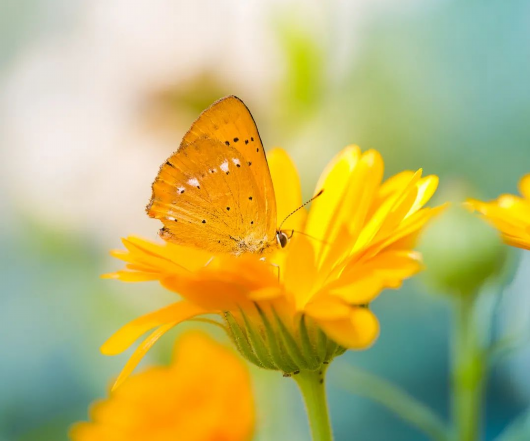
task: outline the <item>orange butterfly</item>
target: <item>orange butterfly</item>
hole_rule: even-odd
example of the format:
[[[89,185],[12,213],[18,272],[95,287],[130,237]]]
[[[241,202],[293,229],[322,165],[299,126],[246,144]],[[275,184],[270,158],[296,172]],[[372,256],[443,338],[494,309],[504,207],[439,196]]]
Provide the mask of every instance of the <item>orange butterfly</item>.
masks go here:
[[[236,96],[229,96],[216,102],[202,113],[183,138],[179,148],[161,167],[152,187],[152,196],[147,208],[148,216],[162,220],[164,226],[159,232],[163,239],[187,246],[192,246],[214,252],[231,253],[237,255],[244,253],[260,253],[287,245],[290,236],[276,227],[276,203],[273,185],[264,149],[254,119],[245,104]]]

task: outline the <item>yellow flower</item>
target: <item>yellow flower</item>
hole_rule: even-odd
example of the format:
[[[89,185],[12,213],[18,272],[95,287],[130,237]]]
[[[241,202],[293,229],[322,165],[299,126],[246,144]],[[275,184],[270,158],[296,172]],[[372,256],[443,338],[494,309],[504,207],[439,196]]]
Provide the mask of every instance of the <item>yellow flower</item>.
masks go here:
[[[172,440],[201,441],[247,441],[251,439],[255,423],[254,406],[248,369],[233,352],[199,332],[188,332],[180,338],[175,348],[173,363],[166,367],[152,367],[139,374],[132,376],[124,386],[111,393],[110,398],[95,404],[91,410],[91,422],[76,423],[69,434],[74,441],[168,441]]]
[[[490,202],[484,202],[476,200],[468,200],[469,205],[479,212],[492,224],[500,231],[505,242],[512,246],[525,249],[530,251],[530,174],[528,174],[519,181],[519,189],[522,197],[508,194],[501,195],[498,199]]]
[[[263,261],[254,255],[233,256],[229,255],[210,256],[201,251],[167,243],[159,245],[132,236],[122,241],[128,251],[114,251],[112,255],[127,262],[126,269],[105,276],[129,282],[157,280],[166,288],[182,296],[182,300],[139,318],[124,326],[103,345],[102,352],[108,355],[120,354],[148,330],[156,329],[136,350],[119,377],[117,384],[124,380],[151,346],[168,330],[182,321],[206,314],[218,314],[224,318],[227,330],[241,353],[258,366],[281,370],[290,375],[300,369],[315,370],[348,348],[363,349],[373,343],[379,332],[378,321],[367,306],[384,288],[398,288],[404,279],[417,273],[421,268],[420,255],[412,250],[418,234],[427,221],[443,208],[422,208],[436,190],[438,180],[436,176],[421,177],[422,171],[404,171],[383,182],[383,161],[379,153],[373,150],[362,153],[358,147],[350,146],[342,151],[324,171],[316,190],[325,189],[323,195],[314,201],[309,214],[305,209],[300,210],[285,223],[284,230],[295,230],[291,243]],[[279,223],[291,211],[302,204],[299,177],[292,162],[283,150],[275,149],[269,153],[268,158],[277,198]]]

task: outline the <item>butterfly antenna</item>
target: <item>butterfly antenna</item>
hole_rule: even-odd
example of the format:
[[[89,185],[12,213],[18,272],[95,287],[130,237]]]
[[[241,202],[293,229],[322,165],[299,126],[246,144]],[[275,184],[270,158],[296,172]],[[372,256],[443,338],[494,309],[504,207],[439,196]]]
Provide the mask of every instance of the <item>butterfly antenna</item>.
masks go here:
[[[321,189],[317,194],[310,199],[304,203],[299,207],[288,215],[286,217],[281,223],[279,227],[278,226],[278,230],[281,230],[282,225],[284,224],[286,220],[305,206],[314,200],[318,197],[323,194],[324,189]]]
[[[326,241],[315,237],[303,232],[297,230],[293,230],[293,233],[297,233],[298,234],[303,235],[309,238],[319,242],[325,245],[329,246],[331,245],[330,243]]]

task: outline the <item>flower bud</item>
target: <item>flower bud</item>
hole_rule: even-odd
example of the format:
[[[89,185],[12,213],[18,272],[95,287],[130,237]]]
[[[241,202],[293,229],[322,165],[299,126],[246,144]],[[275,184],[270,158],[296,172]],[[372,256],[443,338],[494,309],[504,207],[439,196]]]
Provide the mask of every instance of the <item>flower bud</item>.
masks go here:
[[[497,273],[502,269],[506,256],[506,249],[496,231],[481,219],[468,211],[460,204],[453,204],[439,219],[435,220],[422,236],[420,246],[427,269],[425,274],[427,281],[437,288],[450,293],[470,295],[474,293],[493,275]]]

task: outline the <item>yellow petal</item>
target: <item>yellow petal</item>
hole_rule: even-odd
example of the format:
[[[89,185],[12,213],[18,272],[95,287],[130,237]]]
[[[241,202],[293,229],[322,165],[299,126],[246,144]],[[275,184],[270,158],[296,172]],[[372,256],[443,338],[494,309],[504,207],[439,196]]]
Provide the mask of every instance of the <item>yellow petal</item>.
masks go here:
[[[421,169],[411,176],[409,181],[400,180],[399,183],[404,187],[397,188],[393,194],[386,200],[380,206],[370,219],[361,233],[354,247],[353,252],[359,251],[372,241],[382,239],[392,231],[405,217],[416,200],[417,194],[417,189],[416,185],[421,176]]]
[[[122,240],[122,241],[131,254],[134,261],[139,262],[141,261],[161,269],[169,262],[178,268],[185,268],[188,270],[193,271],[202,267],[208,262],[211,257],[211,253],[197,248],[190,247],[186,247],[169,242],[165,242],[162,244],[155,243],[135,236],[130,236]],[[154,265],[155,262],[160,262],[155,259],[162,259],[161,265]],[[115,257],[123,259],[124,255],[119,255]],[[155,260],[150,259],[151,256]]]
[[[352,233],[353,238],[357,238],[365,223],[368,214],[381,184],[384,171],[384,164],[381,156],[376,150],[369,150],[363,154],[356,167],[350,180],[342,215],[338,222],[344,221],[347,223],[349,229]],[[333,222],[337,222],[336,218]]]
[[[423,207],[431,198],[434,194],[438,186],[439,182],[439,178],[435,175],[429,175],[419,180],[417,185],[418,189],[416,201],[415,202],[407,215],[408,216],[414,213]]]
[[[176,322],[167,323],[161,326],[151,334],[140,344],[129,359],[116,380],[112,388],[113,391],[120,386],[133,371],[138,364],[151,347],[156,343],[161,336],[179,323],[177,320]]]
[[[91,423],[77,423],[70,432],[72,441],[159,441],[172,440],[195,441],[250,441],[255,423],[255,409],[250,375],[244,361],[229,348],[219,344],[205,334],[197,331],[184,332],[177,340],[172,363],[168,366],[149,367],[140,373],[131,375],[118,389],[111,392],[109,398],[97,402],[90,410]]]
[[[349,317],[352,307],[339,298],[321,292],[312,298],[305,307],[304,310],[308,315],[316,319],[327,320],[337,320]]]
[[[373,313],[366,308],[353,308],[349,316],[346,318],[335,320],[325,320],[315,319],[324,332],[333,340],[344,347],[351,349],[364,349],[371,345],[376,339],[379,333],[379,324],[377,319]]]
[[[350,304],[359,305],[365,305],[372,301],[386,288],[395,288],[399,287],[397,282],[393,284],[380,278],[374,277],[369,277],[354,279],[349,282],[325,289],[330,295],[335,296]]]
[[[211,311],[230,311],[237,310],[241,307],[253,306],[250,297],[251,293],[263,288],[278,286],[278,269],[266,261],[262,261],[254,255],[248,254],[238,257],[228,255],[218,256],[207,266],[196,272],[185,275],[165,278],[161,282],[164,287],[178,293],[194,304]]]
[[[296,293],[294,300],[297,309],[302,310],[305,304],[312,294],[314,289],[314,282],[316,275],[314,249],[308,238],[304,236],[297,236],[292,240],[285,264],[285,273],[282,277],[284,282],[287,293]]]
[[[359,147],[355,146],[350,146],[339,153],[326,168],[319,181],[316,188],[317,192],[324,188],[324,193],[312,203],[306,226],[306,233],[320,240],[328,240],[327,235],[327,231],[334,217],[335,213],[344,197],[350,178],[351,173],[361,156]],[[318,250],[322,246],[316,246]]]
[[[106,355],[115,355],[121,353],[127,349],[143,334],[153,328],[169,323],[178,323],[198,315],[209,312],[189,302],[181,301],[140,317],[126,324],[110,337],[101,347],[101,352]]]
[[[383,289],[390,288],[394,289],[400,287],[403,280],[412,276],[419,272],[423,268],[417,252],[399,250],[397,251],[388,251],[379,254],[365,262],[354,262],[345,268],[339,278],[327,285],[324,289],[331,295],[338,296],[346,302],[352,304],[366,304],[372,301]]]
[[[293,162],[285,151],[279,148],[275,148],[268,152],[267,157],[275,192],[277,207],[277,224],[279,228],[282,221],[292,212],[301,206],[303,202],[299,175]],[[282,226],[282,230],[302,230],[307,216],[307,212],[304,207],[288,218],[288,219]]]
[[[113,273],[104,274],[100,276],[103,279],[115,279],[119,280],[123,282],[139,282],[159,280],[161,274],[149,272],[127,271],[120,270]]]
[[[281,297],[283,293],[279,287],[267,287],[251,292],[248,297],[251,300],[259,302],[259,301],[272,300]]]
[[[530,174],[526,174],[523,178],[522,177],[519,183],[519,190],[520,192],[529,203],[530,201]]]
[[[169,257],[165,252],[164,247],[138,238],[130,238],[128,239],[122,239],[123,244],[132,255],[134,261],[155,269],[159,272],[172,274],[173,273],[181,273],[186,271],[184,267],[178,264]]]
[[[379,194],[381,198],[385,199],[389,197],[397,191],[402,188],[406,186],[417,172],[409,170],[407,170],[398,173],[385,180],[381,186]]]
[[[430,219],[439,214],[448,207],[448,203],[434,208],[425,208],[406,218],[393,233],[381,240],[381,241],[373,243],[366,251],[363,251],[363,256],[367,257],[375,255],[384,249],[391,246],[402,239],[409,237],[415,237],[415,235]]]
[[[521,248],[526,250],[530,250],[530,232],[527,232],[526,236],[525,237],[517,236],[512,236],[503,234],[503,240],[508,244],[515,247]]]

